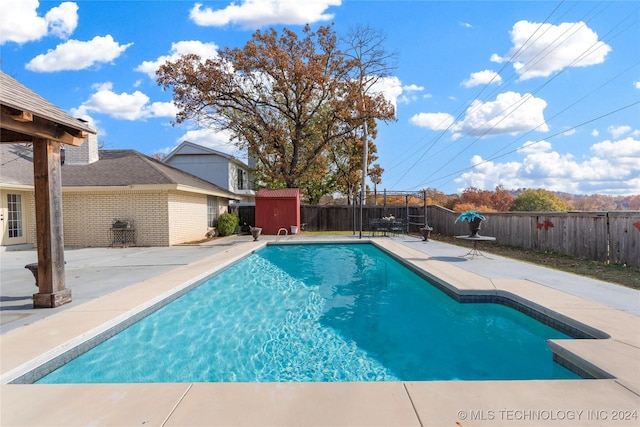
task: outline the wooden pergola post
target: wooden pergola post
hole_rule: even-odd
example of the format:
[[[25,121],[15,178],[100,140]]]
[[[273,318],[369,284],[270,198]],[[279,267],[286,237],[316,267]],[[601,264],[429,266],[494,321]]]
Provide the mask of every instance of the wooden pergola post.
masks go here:
[[[55,141],[37,138],[33,144],[35,205],[37,238],[38,273],[39,292],[33,295],[34,308],[53,308],[71,302],[71,290],[65,288],[65,271],[61,183],[60,143]]]
[[[84,122],[69,115],[8,75],[0,70],[0,143],[32,143],[33,150],[34,182],[38,267],[37,273],[39,292],[33,295],[33,308],[55,308],[71,301],[71,291],[65,288],[65,270],[62,205],[61,152],[61,144],[80,146],[90,134],[95,134],[96,130]]]

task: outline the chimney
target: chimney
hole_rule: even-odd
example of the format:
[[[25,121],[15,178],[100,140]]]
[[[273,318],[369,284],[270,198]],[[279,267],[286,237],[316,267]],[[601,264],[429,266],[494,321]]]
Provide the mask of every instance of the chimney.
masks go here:
[[[99,160],[98,145],[98,138],[97,134],[89,134],[89,135],[85,142],[79,146],[69,146],[65,147],[65,158],[64,165],[84,165],[93,163]]]

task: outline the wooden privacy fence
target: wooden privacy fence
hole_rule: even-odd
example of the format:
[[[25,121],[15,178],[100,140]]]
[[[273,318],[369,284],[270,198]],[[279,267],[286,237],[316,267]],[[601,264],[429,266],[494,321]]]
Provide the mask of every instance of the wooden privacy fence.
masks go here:
[[[321,206],[303,205],[301,208],[301,223],[305,224],[305,230],[312,231],[344,231],[359,230],[360,213],[358,206]],[[408,231],[417,231],[424,223],[424,210],[422,207],[410,206],[363,206],[362,219],[363,217],[363,231],[369,231],[369,225],[372,219],[379,219],[383,217],[393,216],[408,225]]]
[[[483,222],[480,235],[496,237],[496,243],[536,250],[549,251],[580,258],[631,266],[640,267],[640,211],[616,211],[612,212],[516,212],[482,213],[487,217],[487,221]],[[301,205],[301,222],[307,231],[359,231],[359,207],[347,206],[323,206]],[[369,221],[391,215],[408,223],[408,232],[417,232],[424,223],[424,208],[420,206],[388,206],[363,206],[363,230],[368,232]],[[468,222],[455,222],[458,213],[436,205],[427,206],[427,221],[435,233],[451,236],[468,234]],[[240,224],[255,225],[254,207],[239,207],[237,212],[240,217]]]
[[[301,223],[306,231],[359,231],[359,206],[327,206],[301,205]],[[424,225],[424,208],[416,206],[381,206],[363,206],[363,230],[369,231],[368,227],[371,219],[378,219],[392,215],[408,224],[408,231],[415,232]],[[255,225],[255,206],[239,206],[232,211],[240,217],[240,224]]]
[[[550,251],[579,258],[640,267],[640,211],[616,211],[610,212],[519,212],[484,213],[488,220],[483,222],[480,235],[496,237],[496,243],[542,251]],[[458,213],[439,206],[428,206],[428,224],[434,228],[434,232],[450,236],[468,234],[468,223],[464,222],[455,223]]]

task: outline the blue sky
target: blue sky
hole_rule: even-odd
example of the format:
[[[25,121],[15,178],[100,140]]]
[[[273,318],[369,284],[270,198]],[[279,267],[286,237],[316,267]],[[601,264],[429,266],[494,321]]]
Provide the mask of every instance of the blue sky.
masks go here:
[[[499,184],[509,189],[537,188],[581,194],[640,195],[640,4],[636,1],[507,1],[275,0],[198,1],[74,1],[0,0],[1,69],[72,115],[92,121],[107,149],[131,148],[149,154],[171,151],[184,139],[242,157],[246,156],[227,143],[228,135],[196,127],[192,122],[171,126],[175,112],[170,92],[163,92],[152,76],[159,63],[183,52],[215,57],[218,48],[244,46],[256,29],[287,27],[299,32],[307,22],[315,27],[332,23],[340,35],[359,23],[386,33],[386,49],[398,52],[397,69],[377,86],[396,106],[396,121],[378,126],[378,163],[385,169],[379,189],[412,191],[430,187],[452,194],[468,187],[493,190]]]

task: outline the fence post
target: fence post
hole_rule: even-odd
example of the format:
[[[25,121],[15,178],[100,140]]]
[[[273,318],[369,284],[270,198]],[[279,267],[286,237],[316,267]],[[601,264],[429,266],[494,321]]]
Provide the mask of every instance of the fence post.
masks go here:
[[[386,209],[386,205],[387,195],[386,197],[387,192],[385,188],[384,190],[383,199],[383,216],[385,217],[387,216]]]
[[[409,199],[409,195],[405,195],[405,206],[406,226],[406,230],[404,230],[408,235],[409,229],[410,220],[409,211],[409,202],[408,204]]]
[[[427,208],[427,199],[426,190],[424,190],[422,191],[423,195],[423,202],[424,222],[424,227],[428,227]]]
[[[355,237],[356,231],[356,219],[355,196],[352,200],[352,214],[353,230],[353,234]]]

